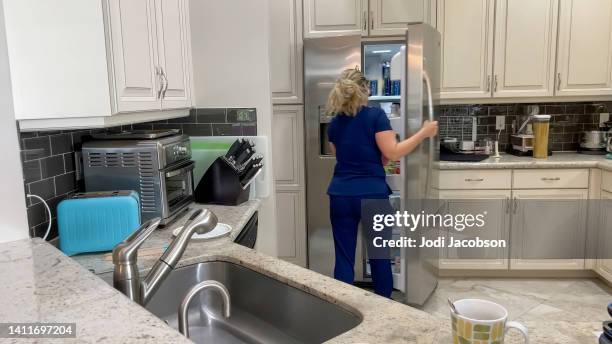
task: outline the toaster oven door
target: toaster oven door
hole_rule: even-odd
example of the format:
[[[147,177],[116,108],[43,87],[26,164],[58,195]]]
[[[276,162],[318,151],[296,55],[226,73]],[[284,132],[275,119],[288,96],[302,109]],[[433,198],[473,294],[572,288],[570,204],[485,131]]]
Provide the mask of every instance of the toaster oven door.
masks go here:
[[[161,181],[162,201],[164,218],[170,217],[182,209],[193,200],[193,171],[195,164],[194,162],[190,160],[182,164],[172,166],[160,171],[162,175]]]

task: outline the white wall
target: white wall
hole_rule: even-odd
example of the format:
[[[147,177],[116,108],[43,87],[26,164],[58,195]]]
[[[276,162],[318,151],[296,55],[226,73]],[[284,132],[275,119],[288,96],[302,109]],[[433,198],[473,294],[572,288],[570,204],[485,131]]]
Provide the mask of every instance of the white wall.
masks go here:
[[[23,179],[16,125],[13,108],[5,29],[3,5],[0,0],[0,146],[2,150],[2,166],[0,170],[0,178],[2,189],[0,196],[0,242],[12,241],[29,237],[26,210]]]
[[[272,110],[270,84],[268,0],[190,0],[190,15],[194,78],[194,95],[196,107],[255,107],[257,111],[257,123],[258,135],[265,135],[271,137]],[[257,249],[273,256],[277,255],[277,239],[274,192],[263,204],[260,215]],[[265,162],[269,167],[273,166],[271,157],[267,157]],[[273,169],[269,168],[268,178],[273,182],[272,173]]]

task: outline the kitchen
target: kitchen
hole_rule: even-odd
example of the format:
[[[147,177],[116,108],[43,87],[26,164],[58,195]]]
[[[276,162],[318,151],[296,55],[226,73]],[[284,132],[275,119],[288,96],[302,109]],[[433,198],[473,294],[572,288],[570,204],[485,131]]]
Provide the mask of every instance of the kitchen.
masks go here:
[[[510,319],[526,326],[533,343],[595,343],[602,334],[602,321],[611,320],[605,309],[612,299],[611,243],[609,214],[612,189],[612,163],[606,157],[607,141],[582,132],[605,131],[612,105],[612,0],[470,1],[445,0],[295,0],[243,1],[154,0],[89,2],[62,0],[61,21],[52,15],[58,4],[29,0],[3,0],[1,62],[3,81],[3,137],[7,163],[1,239],[3,255],[3,323],[76,323],[77,337],[81,341],[172,342],[186,340],[178,331],[177,308],[198,274],[226,285],[233,315],[214,317],[211,333],[228,337],[200,338],[202,326],[188,326],[196,341],[231,342],[453,342],[448,299],[483,298],[507,308]],[[249,200],[237,206],[190,204],[188,213],[205,208],[233,229],[223,238],[174,246],[173,231],[188,218],[180,210],[175,222],[152,232],[139,249],[137,267],[145,283],[162,254],[180,251],[179,261],[171,266],[182,274],[169,273],[144,308],[93,275],[113,284],[115,266],[111,253],[80,253],[69,258],[33,236],[57,239],[62,202],[76,192],[99,191],[88,185],[86,163],[95,145],[89,138],[110,132],[155,133],[174,131],[189,136],[191,159],[195,161],[191,191],[195,193],[207,167],[202,167],[201,146],[228,148],[238,137],[252,140],[264,166],[251,185]],[[413,155],[389,167],[388,183],[400,203],[425,191],[446,213],[489,213],[481,238],[508,240],[508,250],[428,250],[436,256],[434,274],[424,268],[426,261],[400,250],[393,260],[394,302],[332,279],[334,253],[326,189],[335,160],[327,151],[325,129],[330,119],[320,114],[326,83],[334,82],[343,68],[361,66],[372,87],[370,105],[383,108],[397,133],[410,135],[412,129],[402,110],[408,107],[425,120],[429,98],[439,127],[439,140],[430,140]],[[413,106],[414,87],[406,97],[400,85],[411,85],[412,78],[386,88],[388,80],[406,78],[406,70],[395,68],[392,60],[403,48],[412,56],[406,37],[407,24],[425,22],[439,34],[439,53],[420,57],[433,83],[431,99],[421,93]],[[534,154],[538,118],[549,122],[544,159],[517,155]],[[358,252],[355,285],[372,291],[368,261]],[[257,222],[254,250],[235,243],[251,223]],[[219,314],[225,305],[213,291],[198,306]],[[509,331],[505,342],[523,342],[519,330]],[[418,168],[429,155],[432,159],[428,169]],[[41,196],[49,206],[50,217],[44,203],[25,194]],[[435,37],[419,44],[435,48]],[[267,300],[268,305],[252,305],[254,299]],[[424,191],[408,189],[420,184],[427,185]],[[327,322],[321,321],[321,314],[333,314]],[[382,77],[383,64],[392,78]],[[207,187],[226,189],[212,181]],[[291,323],[278,320],[297,316]]]

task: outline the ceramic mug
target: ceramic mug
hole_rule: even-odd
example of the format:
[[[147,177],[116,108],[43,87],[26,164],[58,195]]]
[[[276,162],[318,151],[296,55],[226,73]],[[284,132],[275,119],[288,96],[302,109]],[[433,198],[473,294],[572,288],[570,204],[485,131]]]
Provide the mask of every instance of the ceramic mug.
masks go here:
[[[503,344],[505,335],[510,328],[516,329],[522,333],[526,344],[529,344],[528,331],[526,327],[519,323],[511,321],[507,321],[508,313],[506,309],[500,305],[490,301],[478,299],[463,299],[453,302],[458,314],[451,312],[453,344]]]

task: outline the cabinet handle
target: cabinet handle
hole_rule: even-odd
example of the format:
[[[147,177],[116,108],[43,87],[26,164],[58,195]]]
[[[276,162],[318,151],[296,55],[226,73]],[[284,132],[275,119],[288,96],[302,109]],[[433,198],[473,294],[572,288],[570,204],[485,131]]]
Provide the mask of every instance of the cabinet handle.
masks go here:
[[[160,68],[163,79],[163,90],[161,96],[162,99],[165,98],[166,92],[168,88],[168,80],[166,76],[165,71],[162,69],[164,68]]]
[[[488,93],[491,92],[491,75],[488,75],[487,80],[486,92]]]
[[[498,89],[498,75],[495,75],[494,80],[494,93],[496,93]]]
[[[164,86],[163,77],[162,79],[161,71],[161,67],[155,67],[155,72],[159,82],[159,88],[157,92],[157,95],[156,99],[161,99],[162,93]]]
[[[557,73],[557,90],[560,91],[561,89],[561,85],[562,81],[561,77],[561,73]]]
[[[510,197],[506,197],[506,206],[505,213],[508,214],[510,213],[511,198]]]
[[[515,196],[513,199],[513,214],[516,214],[517,212],[518,206],[518,202],[519,202],[517,197]]]
[[[542,181],[559,181],[562,179],[559,177],[550,178],[546,177],[541,178]]]
[[[468,182],[480,182],[484,181],[484,178],[479,178],[475,179],[471,178],[466,178],[465,181]]]
[[[366,31],[367,29],[367,12],[365,11],[363,11],[362,16],[363,27],[363,31]]]
[[[370,30],[374,30],[374,16],[373,11],[370,11]]]

